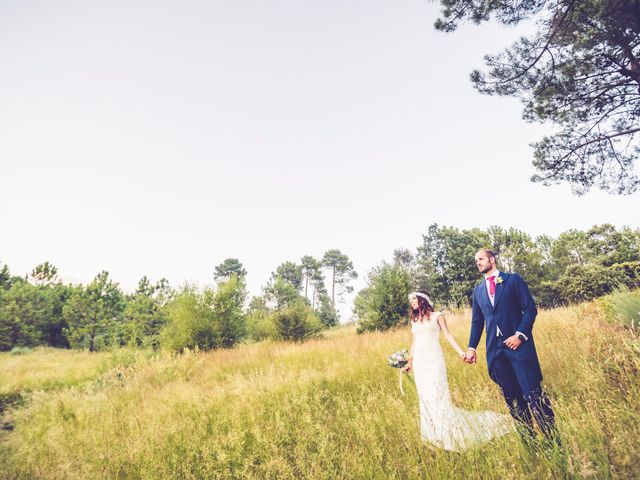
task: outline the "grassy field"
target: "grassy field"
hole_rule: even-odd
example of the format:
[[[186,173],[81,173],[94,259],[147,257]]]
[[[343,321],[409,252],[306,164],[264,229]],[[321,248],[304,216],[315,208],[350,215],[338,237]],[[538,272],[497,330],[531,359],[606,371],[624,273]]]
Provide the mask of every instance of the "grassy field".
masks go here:
[[[324,479],[503,478],[640,478],[640,341],[627,331],[606,322],[595,305],[586,306],[541,312],[534,331],[548,392],[553,401],[566,451],[564,458],[539,449],[525,449],[515,433],[463,454],[431,449],[420,441],[417,397],[412,383],[405,382],[406,396],[399,395],[397,371],[386,366],[387,354],[410,345],[410,330],[358,335],[349,327],[330,332],[326,337],[302,344],[260,343],[223,351],[176,355],[127,352],[100,354],[47,350],[20,355],[0,354],[0,394],[21,399],[4,414],[14,428],[0,433],[0,479],[186,478],[320,478]],[[507,413],[497,387],[488,378],[482,350],[479,365],[464,365],[446,344],[450,386],[455,404],[468,409],[492,409]],[[465,312],[448,315],[452,331],[461,344],[466,345],[470,316]]]

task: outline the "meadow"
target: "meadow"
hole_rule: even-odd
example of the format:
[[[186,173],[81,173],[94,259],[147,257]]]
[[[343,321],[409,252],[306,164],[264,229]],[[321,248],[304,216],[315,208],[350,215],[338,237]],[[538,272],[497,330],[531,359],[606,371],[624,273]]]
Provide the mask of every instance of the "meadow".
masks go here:
[[[544,448],[526,447],[515,433],[460,454],[433,449],[420,441],[417,397],[412,382],[405,380],[405,396],[398,391],[398,371],[386,366],[387,355],[411,344],[409,328],[357,335],[354,327],[343,327],[304,343],[262,342],[209,352],[188,352],[180,355],[129,350],[98,353],[44,349],[20,355],[0,353],[0,396],[5,405],[0,436],[0,479],[137,479],[280,478],[303,479],[580,478],[640,478],[640,340],[628,329],[606,320],[597,303],[540,312],[534,332],[545,379],[543,383],[553,402],[565,451],[564,456]],[[482,348],[478,365],[464,365],[445,342],[450,387],[455,404],[466,409],[507,411],[497,387],[489,378]],[[448,312],[451,330],[461,345],[466,345],[470,316],[468,311]]]

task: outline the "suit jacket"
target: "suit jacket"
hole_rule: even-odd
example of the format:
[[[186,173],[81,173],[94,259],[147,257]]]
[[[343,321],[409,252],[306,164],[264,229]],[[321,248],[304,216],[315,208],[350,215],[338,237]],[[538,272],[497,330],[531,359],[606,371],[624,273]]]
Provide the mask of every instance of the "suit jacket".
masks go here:
[[[488,367],[490,374],[493,363],[498,354],[505,353],[512,362],[517,362],[519,366],[526,368],[528,374],[541,381],[542,376],[532,333],[533,326],[537,312],[537,308],[526,284],[519,274],[500,272],[501,282],[497,282],[493,306],[491,303],[484,279],[476,286],[473,293],[472,314],[472,322],[469,346],[476,348],[481,338],[483,327],[486,327],[486,347]],[[507,338],[514,335],[517,331],[528,337],[515,352],[502,343]],[[497,326],[502,335],[497,337]]]

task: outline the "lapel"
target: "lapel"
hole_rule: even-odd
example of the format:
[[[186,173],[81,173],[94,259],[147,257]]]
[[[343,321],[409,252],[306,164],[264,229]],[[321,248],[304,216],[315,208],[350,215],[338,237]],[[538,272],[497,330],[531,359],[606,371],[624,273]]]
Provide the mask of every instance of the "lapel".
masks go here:
[[[494,309],[496,309],[503,293],[505,288],[504,285],[507,279],[505,274],[501,271],[499,276],[502,280],[502,282],[498,283],[496,283],[496,289],[494,299]]]

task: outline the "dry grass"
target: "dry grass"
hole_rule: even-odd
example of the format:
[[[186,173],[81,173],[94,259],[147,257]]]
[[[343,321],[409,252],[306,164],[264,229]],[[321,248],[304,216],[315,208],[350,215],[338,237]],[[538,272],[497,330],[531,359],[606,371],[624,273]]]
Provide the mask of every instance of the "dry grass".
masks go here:
[[[603,320],[595,306],[541,312],[534,331],[545,378],[545,386],[553,400],[567,456],[524,448],[515,434],[461,454],[429,449],[419,441],[417,398],[414,389],[405,382],[406,397],[399,396],[396,371],[386,366],[387,354],[410,345],[409,329],[355,336],[353,327],[337,329],[325,337],[302,344],[260,343],[223,351],[179,355],[130,353],[110,358],[78,352],[41,352],[15,357],[0,355],[0,388],[33,389],[27,403],[13,412],[16,430],[0,435],[0,478],[14,479],[155,478],[469,478],[632,478],[640,476],[640,453],[635,446],[640,433],[639,341]],[[453,401],[464,408],[506,411],[497,387],[489,380],[484,363],[470,367],[459,361],[448,345],[443,345],[447,355]],[[453,334],[464,346],[468,333],[468,314],[458,312],[448,317]],[[101,370],[106,361],[113,367]],[[52,390],[51,381],[61,382]]]

